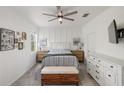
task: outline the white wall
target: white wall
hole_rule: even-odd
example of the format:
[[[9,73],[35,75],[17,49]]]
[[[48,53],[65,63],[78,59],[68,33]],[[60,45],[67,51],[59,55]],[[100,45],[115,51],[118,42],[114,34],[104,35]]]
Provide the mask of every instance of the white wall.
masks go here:
[[[21,75],[35,64],[35,52],[31,52],[31,47],[30,36],[31,32],[32,32],[36,31],[36,27],[35,27],[29,22],[24,18],[17,13],[9,7],[10,8],[6,7],[0,7],[0,28],[5,28],[10,29],[14,31],[25,32],[27,33],[27,39],[24,44],[24,48],[23,50],[13,49],[15,50],[4,51],[0,51],[0,85],[9,85],[11,84],[21,76]]]
[[[39,35],[39,40],[43,38],[47,38],[48,43],[53,42],[67,42],[71,44],[71,48],[75,48],[74,49],[78,47],[73,46],[73,38],[77,37],[76,38],[78,37],[81,38],[81,27],[43,27],[45,28],[40,28]]]
[[[95,51],[100,53],[115,57],[117,58],[124,59],[124,41],[122,40],[119,44],[115,44],[109,43],[108,38],[108,27],[110,23],[111,23],[113,19],[115,19],[117,24],[119,28],[122,27],[124,28],[124,7],[111,7],[105,11],[101,14],[99,15],[84,26],[83,25],[82,32],[84,39],[83,39],[85,43],[85,52],[87,52],[87,37],[88,33],[95,32],[96,34],[96,46]]]

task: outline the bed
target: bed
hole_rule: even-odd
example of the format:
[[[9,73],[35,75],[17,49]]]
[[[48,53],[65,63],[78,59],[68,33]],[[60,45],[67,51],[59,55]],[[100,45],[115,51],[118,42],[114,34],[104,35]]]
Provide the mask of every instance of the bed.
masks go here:
[[[79,69],[79,65],[78,61],[76,57],[72,55],[71,50],[67,49],[51,49],[46,56],[45,55],[42,61],[42,67],[47,66],[73,66],[77,68],[78,69]]]
[[[52,43],[52,49],[49,49],[49,50],[48,54],[44,56],[42,61],[41,78],[41,85],[57,85],[55,84],[63,85],[67,85],[65,84],[72,85],[78,85],[80,81],[79,78],[79,64],[77,59],[76,56],[73,55],[69,47],[70,44],[64,43],[60,43],[60,42],[58,43]],[[72,68],[71,70],[69,69]]]

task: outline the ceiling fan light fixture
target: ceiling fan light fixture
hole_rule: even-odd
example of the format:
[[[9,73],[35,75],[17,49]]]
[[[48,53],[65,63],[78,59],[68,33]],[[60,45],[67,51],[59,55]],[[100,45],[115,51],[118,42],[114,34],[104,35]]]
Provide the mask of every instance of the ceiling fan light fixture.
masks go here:
[[[62,16],[62,11],[59,11],[58,14],[60,16]]]
[[[59,17],[58,20],[60,23],[61,25],[63,20],[62,17]]]
[[[43,15],[55,17],[56,18],[54,18],[50,20],[47,21],[50,22],[54,20],[58,19],[58,21],[61,25],[63,23],[63,19],[71,21],[74,21],[74,19],[66,17],[67,16],[73,15],[78,13],[78,11],[74,11],[64,14],[63,13],[61,6],[56,6],[57,10],[57,15],[55,14],[51,14],[43,13]]]

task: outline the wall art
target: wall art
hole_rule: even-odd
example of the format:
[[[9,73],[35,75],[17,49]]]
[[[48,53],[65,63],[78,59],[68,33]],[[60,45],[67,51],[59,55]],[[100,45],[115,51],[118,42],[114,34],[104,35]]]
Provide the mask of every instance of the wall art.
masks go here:
[[[73,38],[73,45],[78,46],[81,41],[80,38]]]
[[[31,33],[31,51],[36,51],[36,46],[37,48],[36,44],[37,46],[37,35],[35,33]]]
[[[27,35],[26,32],[22,32],[22,40],[26,40],[27,39]]]
[[[24,45],[23,46],[23,42],[18,42],[18,50],[22,50]]]
[[[0,28],[0,51],[5,51],[14,49],[15,48],[14,44],[15,46],[15,32],[11,30],[3,28]]]

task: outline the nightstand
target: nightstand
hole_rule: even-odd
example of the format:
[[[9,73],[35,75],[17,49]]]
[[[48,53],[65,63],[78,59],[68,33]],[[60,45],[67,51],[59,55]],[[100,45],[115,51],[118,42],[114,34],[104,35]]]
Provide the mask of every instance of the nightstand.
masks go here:
[[[49,51],[44,50],[46,51],[37,51],[36,57],[36,61],[39,62],[41,62],[43,58],[48,52]]]
[[[82,50],[72,50],[72,52],[71,50],[72,54],[76,56],[79,62],[84,62],[84,51]]]

